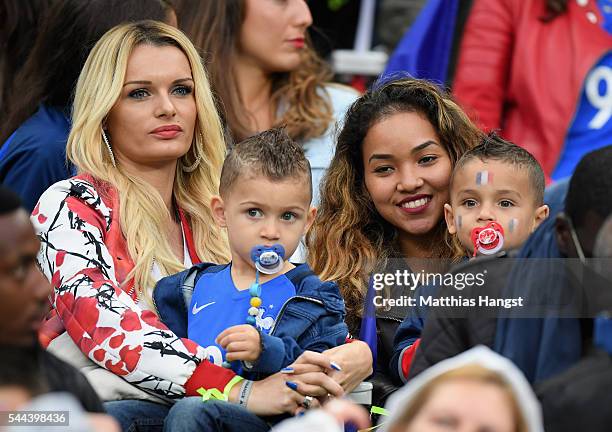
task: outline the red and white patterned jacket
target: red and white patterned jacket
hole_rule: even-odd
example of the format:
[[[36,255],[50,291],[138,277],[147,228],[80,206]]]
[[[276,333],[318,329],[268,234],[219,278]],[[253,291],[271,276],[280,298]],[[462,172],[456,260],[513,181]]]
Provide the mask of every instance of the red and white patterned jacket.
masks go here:
[[[41,343],[46,347],[54,337],[66,331],[82,352],[94,362],[146,391],[153,392],[167,398],[179,398],[185,395],[195,395],[198,388],[222,390],[235,374],[204,359],[206,351],[193,341],[177,337],[160,321],[154,312],[142,309],[138,306],[132,283],[123,284],[134,265],[129,255],[125,239],[122,234],[118,216],[119,206],[117,192],[108,184],[83,175],[55,183],[41,197],[32,214],[31,220],[41,241],[41,247],[38,257],[40,267],[54,287],[53,310],[40,332]],[[184,214],[179,212],[191,259],[195,263],[200,261],[195,252],[192,234]]]

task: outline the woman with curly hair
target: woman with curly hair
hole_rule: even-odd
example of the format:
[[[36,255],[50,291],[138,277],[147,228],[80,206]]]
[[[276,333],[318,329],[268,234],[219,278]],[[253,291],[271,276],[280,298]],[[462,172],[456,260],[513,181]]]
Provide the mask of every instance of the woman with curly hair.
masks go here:
[[[392,267],[407,268],[414,272],[440,270],[430,258],[451,259],[457,257],[454,248],[447,242],[443,208],[448,199],[448,187],[453,166],[463,153],[478,143],[481,134],[447,93],[428,81],[412,79],[399,79],[385,84],[363,95],[348,110],[333,159],[321,189],[321,199],[317,218],[308,235],[309,263],[322,280],[332,280],[338,283],[347,307],[347,323],[352,334],[359,334],[370,276],[375,272],[389,272]],[[376,355],[380,371],[387,371],[395,330],[406,314],[405,309],[396,306],[376,310],[378,337]],[[379,402],[394,389],[390,385],[384,389],[375,385],[375,397]],[[388,378],[381,377],[382,381],[391,384]]]
[[[313,50],[307,31],[313,21],[305,0],[241,0],[207,1],[184,0],[176,2],[180,25],[205,57],[213,89],[221,103],[225,121],[233,139],[237,141],[274,126],[284,125],[290,136],[302,144],[311,166],[313,177],[314,203],[318,202],[319,183],[333,155],[333,132],[336,120],[343,116],[347,108],[358,96],[352,89],[328,83],[332,76],[328,66]]]

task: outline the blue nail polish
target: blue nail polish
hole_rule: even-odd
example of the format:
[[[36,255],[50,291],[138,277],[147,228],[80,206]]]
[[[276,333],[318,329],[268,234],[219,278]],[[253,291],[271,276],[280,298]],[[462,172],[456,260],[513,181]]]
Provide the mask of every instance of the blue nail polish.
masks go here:
[[[294,369],[290,367],[288,367],[281,369],[281,373],[289,374],[294,373]]]
[[[295,391],[297,391],[298,386],[295,382],[287,381],[286,384],[289,388]]]
[[[342,368],[336,363],[332,361],[331,363],[330,361],[330,364],[331,368],[337,371],[342,371]]]
[[[297,416],[300,417],[304,415],[305,415],[306,412],[305,411],[301,411],[297,413]]]

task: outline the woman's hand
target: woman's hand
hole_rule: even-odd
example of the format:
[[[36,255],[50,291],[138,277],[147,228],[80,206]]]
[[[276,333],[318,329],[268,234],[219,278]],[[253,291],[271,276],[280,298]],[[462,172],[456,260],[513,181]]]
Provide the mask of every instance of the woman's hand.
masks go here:
[[[373,373],[372,365],[373,361],[371,350],[368,345],[361,341],[355,341],[327,350],[322,353],[336,364],[342,367],[340,371],[334,370],[328,375],[341,385],[345,392],[349,393],[353,390],[363,381]]]
[[[302,354],[291,367],[295,370],[294,374],[298,380],[301,374],[305,374],[311,372],[324,372],[343,388],[344,392],[349,393],[354,389],[364,380],[372,374],[372,354],[367,344],[361,341],[356,341],[351,343],[346,344],[327,350],[321,354],[307,351]],[[320,388],[315,392],[319,396],[324,390]],[[336,396],[338,392],[327,391]],[[326,387],[330,387],[328,383]]]
[[[327,374],[332,368],[329,358],[321,354],[313,352],[305,352],[295,363],[279,372],[263,380],[254,382],[247,404],[249,411],[261,416],[275,415],[285,413],[294,414],[303,408],[304,401],[309,397],[311,408],[318,407],[319,403],[316,398],[325,398],[329,395],[339,397],[344,394],[342,387]],[[235,385],[230,395],[230,401],[237,402],[238,397],[239,385]]]
[[[247,401],[247,409],[253,413],[260,416],[268,416],[281,414],[285,413],[294,414],[301,405],[304,400],[305,396],[293,390],[286,384],[290,376],[279,372],[260,381],[254,381],[250,395]],[[238,397],[236,390],[235,395],[230,394],[230,402],[237,402]],[[232,393],[241,386],[237,385],[232,389]]]
[[[372,357],[368,346],[362,342],[355,342],[328,350],[324,354],[306,351],[289,367],[263,380],[254,382],[247,404],[249,411],[261,416],[267,416],[285,413],[293,414],[302,409],[304,400],[307,396],[324,400],[328,395],[340,397],[344,395],[343,385],[347,390],[351,390],[372,373]],[[235,385],[230,395],[230,401],[237,402],[238,397],[239,385]],[[317,399],[313,399],[309,407],[315,407],[319,405]]]
[[[323,354],[309,351],[306,351],[289,367],[283,370],[290,372],[291,376],[290,380],[298,384],[297,391],[306,396],[325,397],[329,395],[339,397],[344,394],[344,390],[331,376],[332,372],[340,368],[329,357]]]

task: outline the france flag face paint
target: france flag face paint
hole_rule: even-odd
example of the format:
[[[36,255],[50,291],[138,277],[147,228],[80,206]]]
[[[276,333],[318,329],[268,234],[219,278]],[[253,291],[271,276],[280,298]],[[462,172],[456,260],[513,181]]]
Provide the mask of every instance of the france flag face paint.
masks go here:
[[[493,177],[492,173],[489,173],[491,172],[484,170],[486,171],[481,171],[476,174],[476,184],[480,186],[483,186],[492,183]]]
[[[456,218],[455,225],[456,223],[457,229],[461,229],[462,227],[462,216],[460,215],[459,214]]]
[[[518,219],[514,218],[512,218],[509,222],[508,226],[509,232],[513,232],[517,229],[518,223]]]

